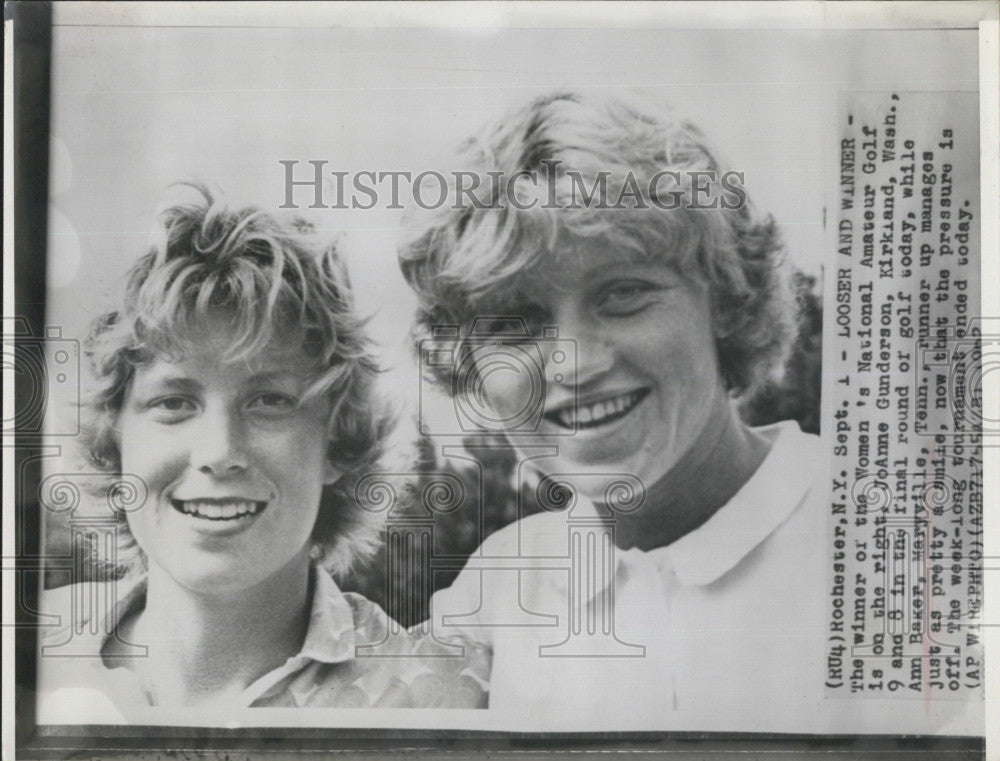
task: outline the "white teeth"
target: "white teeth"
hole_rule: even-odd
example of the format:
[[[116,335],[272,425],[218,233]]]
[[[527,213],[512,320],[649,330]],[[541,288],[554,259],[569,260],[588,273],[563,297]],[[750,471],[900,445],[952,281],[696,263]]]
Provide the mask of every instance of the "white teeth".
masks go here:
[[[599,424],[607,418],[613,416],[619,416],[634,407],[642,397],[642,392],[632,392],[612,399],[601,400],[577,409],[567,408],[558,411],[556,415],[561,425],[568,428],[574,427],[578,424]]]
[[[258,510],[258,503],[253,501],[228,501],[221,503],[192,500],[178,502],[183,513],[213,520],[220,520],[231,519],[249,514],[254,515]]]

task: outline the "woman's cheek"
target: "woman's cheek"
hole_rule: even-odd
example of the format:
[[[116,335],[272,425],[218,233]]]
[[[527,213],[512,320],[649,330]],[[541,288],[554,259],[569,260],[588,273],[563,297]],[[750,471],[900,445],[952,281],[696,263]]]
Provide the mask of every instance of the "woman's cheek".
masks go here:
[[[486,397],[485,401],[503,417],[518,412],[521,405],[516,402],[522,399],[528,387],[526,383],[522,381],[513,373],[496,372],[482,381],[482,389]],[[476,389],[469,389],[474,395]]]

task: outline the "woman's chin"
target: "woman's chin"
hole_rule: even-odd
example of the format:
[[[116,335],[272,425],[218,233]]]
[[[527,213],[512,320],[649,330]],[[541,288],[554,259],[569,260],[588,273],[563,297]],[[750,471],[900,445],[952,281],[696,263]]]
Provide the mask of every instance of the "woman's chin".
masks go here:
[[[258,583],[256,577],[259,573],[259,569],[245,567],[241,564],[219,558],[188,557],[186,562],[178,562],[182,558],[176,558],[166,563],[150,563],[151,574],[155,570],[167,577],[175,584],[197,594],[212,595],[228,595],[247,589]]]
[[[544,466],[556,461],[561,472],[593,475],[599,473],[629,475],[639,479],[648,485],[651,480],[658,479],[666,470],[665,461],[669,452],[668,441],[652,442],[642,429],[641,424],[637,424],[631,430],[621,429],[602,436],[570,437],[557,443],[558,453],[554,458],[545,458]],[[531,450],[522,450],[526,456]]]

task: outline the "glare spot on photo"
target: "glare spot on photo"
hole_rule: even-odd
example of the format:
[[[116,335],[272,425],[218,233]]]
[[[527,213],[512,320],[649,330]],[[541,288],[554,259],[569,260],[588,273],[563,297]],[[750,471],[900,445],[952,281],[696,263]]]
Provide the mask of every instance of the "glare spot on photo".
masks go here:
[[[77,275],[81,259],[81,245],[79,236],[71,220],[55,207],[50,206],[48,216],[49,221],[48,240],[48,283],[55,288],[63,288],[72,285]]]

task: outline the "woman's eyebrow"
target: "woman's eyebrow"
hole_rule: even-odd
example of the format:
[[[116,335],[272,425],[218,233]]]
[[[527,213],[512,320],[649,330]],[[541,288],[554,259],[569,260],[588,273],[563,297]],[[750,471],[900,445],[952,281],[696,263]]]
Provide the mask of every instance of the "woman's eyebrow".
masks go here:
[[[536,304],[537,300],[519,288],[488,299],[484,299],[476,305],[477,316],[501,316],[510,315],[521,309],[530,308]]]
[[[165,376],[153,377],[140,382],[143,387],[161,387],[185,391],[197,391],[202,389],[202,384],[196,380],[187,376],[171,375],[163,375]]]
[[[648,260],[637,259],[633,260],[626,260],[598,265],[588,271],[588,278],[620,275],[624,277],[636,274],[636,271],[653,275],[657,275],[670,279],[678,276],[676,269],[669,264]],[[632,268],[632,271],[624,271],[623,268]]]
[[[287,381],[287,382],[298,383],[302,382],[304,377],[302,373],[284,369],[280,370],[266,370],[255,373],[247,377],[243,382],[246,385],[252,385],[272,383]]]

